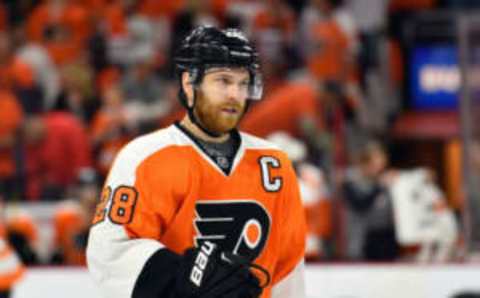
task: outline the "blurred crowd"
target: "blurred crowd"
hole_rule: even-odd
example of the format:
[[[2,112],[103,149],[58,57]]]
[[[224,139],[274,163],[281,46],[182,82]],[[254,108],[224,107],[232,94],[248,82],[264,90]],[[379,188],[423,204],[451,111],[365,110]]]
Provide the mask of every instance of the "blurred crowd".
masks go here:
[[[396,0],[262,0],[46,0],[42,1],[6,0],[0,2],[0,196],[4,202],[54,201],[59,203],[54,216],[55,246],[47,262],[53,264],[83,264],[88,226],[106,174],[120,148],[135,136],[163,127],[182,117],[184,112],[177,100],[178,84],[173,74],[172,57],[181,39],[195,26],[204,25],[241,28],[253,39],[260,54],[264,85],[263,101],[253,104],[241,123],[241,129],[284,145],[296,165],[309,223],[308,257],[312,260],[348,259],[353,260],[394,260],[407,256],[412,249],[421,260],[432,258],[448,260],[452,254],[448,252],[457,240],[455,222],[450,222],[450,238],[431,236],[427,242],[446,246],[441,255],[426,252],[428,248],[398,245],[391,187],[405,172],[389,168],[388,146],[390,126],[403,108],[404,58],[399,32],[403,22],[417,11],[465,5],[475,5],[476,1]],[[5,216],[5,224],[10,230],[10,238],[27,265],[39,263],[34,247],[35,226],[18,213],[16,217]],[[421,196],[426,202],[424,208],[430,210],[433,219],[450,212],[440,190]],[[425,180],[434,185],[435,174],[426,169]]]

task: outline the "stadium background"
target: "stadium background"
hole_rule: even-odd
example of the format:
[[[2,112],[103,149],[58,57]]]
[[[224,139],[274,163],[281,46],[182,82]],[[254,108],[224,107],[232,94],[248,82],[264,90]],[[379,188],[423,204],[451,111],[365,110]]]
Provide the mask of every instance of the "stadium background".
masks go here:
[[[479,74],[479,25],[474,15],[480,4],[474,0],[263,0],[177,0],[79,0],[0,1],[0,187],[2,223],[1,236],[10,242],[26,266],[26,273],[16,286],[13,297],[63,297],[76,291],[88,293],[90,282],[84,268],[84,250],[90,220],[104,178],[118,150],[133,137],[167,125],[182,117],[183,112],[177,100],[177,82],[173,74],[172,56],[183,36],[196,25],[242,28],[255,43],[260,55],[264,79],[264,96],[262,102],[254,103],[240,125],[242,129],[279,143],[295,162],[309,223],[307,287],[310,297],[386,297],[408,296],[415,297],[451,297],[465,290],[480,292],[480,288],[472,278],[480,269],[477,265],[480,237],[476,223],[480,221],[479,196],[480,146],[477,129]],[[445,283],[444,289],[434,293],[434,285]],[[351,283],[352,289],[345,290],[343,277]],[[457,277],[462,283],[448,283]]]

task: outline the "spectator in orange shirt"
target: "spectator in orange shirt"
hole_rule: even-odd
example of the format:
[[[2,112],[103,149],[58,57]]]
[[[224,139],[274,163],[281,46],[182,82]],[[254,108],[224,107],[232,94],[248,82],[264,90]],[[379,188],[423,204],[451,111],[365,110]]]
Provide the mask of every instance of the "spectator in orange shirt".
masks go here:
[[[88,11],[81,5],[69,0],[47,0],[35,8],[28,18],[27,25],[27,29],[28,35],[31,40],[39,42],[47,47],[54,61],[59,65],[73,61],[81,54],[85,46],[85,42],[91,33],[90,15]]]
[[[9,91],[4,89],[0,89],[0,195],[6,199],[10,199],[16,195],[20,195],[17,192],[21,191],[17,188],[15,176],[16,176],[16,164],[14,151],[18,142],[18,130],[20,127],[23,120],[23,112],[15,96]]]
[[[86,261],[85,252],[88,236],[89,229],[94,213],[97,200],[100,194],[100,186],[98,177],[93,169],[87,168],[80,171],[70,196],[75,199],[61,202],[56,208],[53,221],[54,227],[54,251],[50,261],[53,264],[76,265],[86,266]]]
[[[127,22],[128,6],[125,5],[124,1],[114,1],[107,5],[103,11],[103,19],[99,20],[99,21],[103,22],[106,30],[107,35],[111,37],[120,36],[125,36],[127,33]]]
[[[299,49],[309,74],[318,80],[331,81],[341,86],[347,93],[349,100],[358,102],[361,101],[361,91],[358,80],[356,57],[358,53],[358,34],[356,26],[352,16],[342,5],[343,0],[312,0],[302,13],[300,20],[298,36],[299,40]]]
[[[17,163],[16,148],[19,142],[17,133],[23,119],[24,109],[28,107],[22,105],[20,98],[14,92],[16,85],[29,84],[28,70],[26,76],[22,78],[22,63],[16,59],[13,59],[13,48],[9,32],[0,32],[0,195],[3,195],[6,200],[10,200],[21,195],[21,188],[17,173]]]
[[[368,120],[365,116],[364,98],[358,77],[357,57],[359,48],[357,28],[352,16],[343,5],[343,0],[311,0],[309,6],[305,8],[302,14],[299,28],[300,48],[309,74],[324,84],[341,91],[342,95],[346,100],[347,105],[341,104],[346,108],[340,125],[345,135],[344,142],[340,148],[344,151],[342,164],[346,161],[347,152],[354,150],[363,135]]]
[[[34,81],[34,73],[32,67],[24,61],[24,59],[18,56],[15,56],[15,49],[11,34],[8,32],[0,32],[0,88],[11,90],[15,95],[18,101],[21,105],[24,112],[28,113],[37,113],[43,110],[43,98],[40,89]]]
[[[22,58],[17,56],[13,58],[9,69],[12,80],[12,89],[15,93],[23,109],[26,114],[35,114],[43,112],[44,108],[44,95],[40,87],[34,80],[34,73],[33,68],[22,60]]]
[[[311,63],[313,59],[317,59],[330,60],[327,56],[333,57],[333,52],[339,56],[344,55],[355,55],[358,50],[357,29],[354,19],[347,9],[345,9],[342,0],[309,0],[307,6],[303,8],[299,21],[298,28],[298,42],[297,46],[303,59],[307,63]],[[338,65],[346,62],[341,60],[329,61]],[[323,59],[322,54],[328,55]],[[355,57],[348,57],[352,60]]]
[[[354,108],[343,93],[340,86],[327,82],[310,81],[290,83],[278,89],[268,97],[254,106],[250,112],[246,114],[241,124],[242,129],[260,137],[267,136],[276,131],[284,131],[294,137],[305,141],[311,150],[310,154],[314,160],[317,160],[327,172],[333,162],[338,165],[342,165],[346,162],[345,143],[345,118],[352,114]]]
[[[268,94],[284,83],[284,79],[289,68],[296,66],[300,63],[294,54],[294,49],[295,17],[293,12],[284,0],[269,0],[264,2],[253,18],[252,36],[254,40],[260,55],[264,81],[264,93]]]
[[[105,177],[109,170],[117,153],[131,138],[134,134],[134,127],[129,127],[127,121],[127,112],[124,106],[124,102],[123,93],[117,85],[110,85],[105,88],[102,93],[102,105],[93,118],[91,130],[91,137],[96,154],[96,167],[101,175]]]
[[[152,18],[139,12],[139,8],[145,2],[127,1],[116,1],[107,5],[102,17],[99,21],[101,28],[96,32],[101,34],[105,40],[106,54],[110,63],[128,68],[142,60],[149,59],[159,65],[164,64],[170,36],[170,27],[168,23],[165,19],[160,19]]]
[[[153,18],[166,17],[171,21],[180,10],[184,8],[186,1],[182,0],[165,0],[161,1],[153,0],[145,0],[140,3],[139,7],[138,12],[149,17]]]
[[[21,73],[25,73],[20,77],[24,77],[21,81],[26,83],[20,84],[26,90],[25,94],[31,94],[30,106],[30,110],[34,112],[42,112],[51,108],[60,91],[60,78],[58,70],[46,48],[38,42],[32,41],[27,38],[24,24],[23,23],[16,26],[12,37],[15,48],[14,61],[18,60],[26,65],[31,71],[21,65]],[[36,94],[33,89],[28,93],[28,88],[33,82],[34,86],[30,86],[38,89]]]
[[[336,22],[332,20],[319,22],[311,28],[311,33],[314,40],[312,41],[315,49],[307,58],[307,66],[309,71],[317,78],[322,79],[326,78],[340,80],[345,80],[348,76],[350,70],[349,67],[349,62],[353,61],[353,59],[349,60],[348,43],[346,36]]]
[[[305,134],[304,127],[312,127],[321,131],[324,127],[324,119],[320,116],[322,107],[321,101],[318,97],[317,90],[311,84],[297,83],[289,83],[272,94],[253,106],[251,111],[245,115],[240,127],[248,132],[261,137],[265,137],[274,132],[279,131],[284,131],[297,138],[305,138]]]

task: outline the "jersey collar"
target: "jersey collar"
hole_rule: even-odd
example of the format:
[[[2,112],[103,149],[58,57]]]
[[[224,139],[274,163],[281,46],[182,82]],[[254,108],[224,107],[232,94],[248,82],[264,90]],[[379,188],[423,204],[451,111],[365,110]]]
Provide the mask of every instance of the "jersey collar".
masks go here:
[[[238,138],[239,144],[237,151],[235,152],[233,161],[228,171],[224,171],[207,153],[201,144],[200,144],[195,136],[177,121],[172,125],[177,128],[184,137],[191,143],[193,148],[198,152],[200,156],[204,159],[219,172],[223,175],[227,177],[232,175],[243,156],[245,151],[244,143],[242,140],[241,134],[235,129],[231,131],[231,137]]]

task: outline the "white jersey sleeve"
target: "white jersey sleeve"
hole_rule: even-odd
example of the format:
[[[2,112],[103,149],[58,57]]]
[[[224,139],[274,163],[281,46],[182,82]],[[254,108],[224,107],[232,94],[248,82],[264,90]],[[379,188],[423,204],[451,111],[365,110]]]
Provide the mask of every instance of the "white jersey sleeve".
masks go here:
[[[165,246],[156,240],[145,238],[132,239],[128,234],[124,226],[115,221],[115,217],[111,216],[110,208],[112,204],[112,194],[118,189],[132,187],[136,192],[136,199],[141,199],[144,194],[141,188],[133,188],[136,184],[136,169],[143,160],[159,148],[158,144],[152,144],[153,140],[158,139],[148,135],[135,140],[126,146],[117,157],[107,179],[104,190],[109,189],[104,210],[96,210],[104,213],[103,217],[91,227],[89,237],[87,251],[87,265],[91,274],[100,287],[104,297],[121,298],[131,298],[138,278],[150,257]],[[122,215],[123,211],[119,209],[117,214]]]

